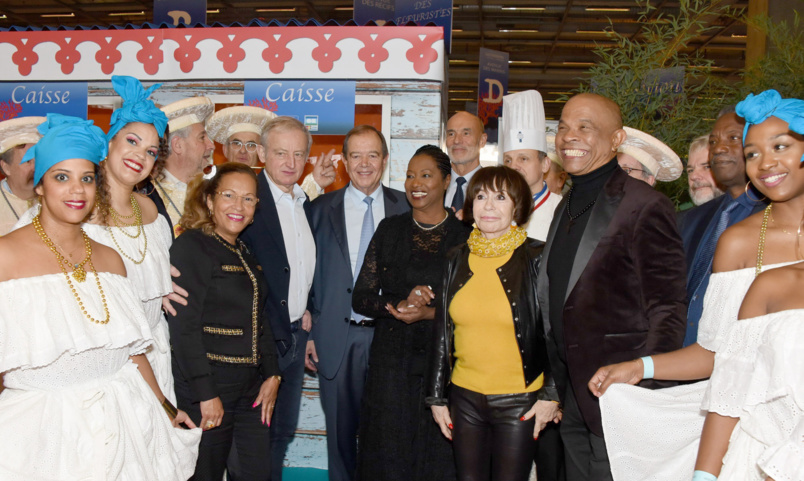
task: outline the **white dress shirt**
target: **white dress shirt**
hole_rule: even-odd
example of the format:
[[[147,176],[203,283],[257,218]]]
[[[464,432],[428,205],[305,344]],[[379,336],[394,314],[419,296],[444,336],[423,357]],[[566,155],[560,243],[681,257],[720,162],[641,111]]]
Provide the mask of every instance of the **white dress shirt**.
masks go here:
[[[483,167],[479,165],[475,169],[466,174],[461,176],[453,169],[451,169],[451,180],[445,195],[444,203],[445,207],[451,207],[453,198],[457,189],[457,178],[462,177],[467,181],[462,187],[464,194],[464,199],[466,199],[466,192],[469,182],[474,175],[476,173]]]
[[[347,239],[352,272],[355,279],[358,273],[355,270],[359,249],[363,220],[368,207],[363,200],[367,195],[356,188],[350,183],[346,190],[344,198],[344,207]],[[381,221],[385,218],[384,199],[382,186],[378,186],[370,196],[373,200],[371,207],[372,209],[375,231]]]
[[[305,192],[294,182],[292,193],[287,193],[283,191],[272,181],[268,175],[264,172],[275,203],[279,220],[290,270],[288,301],[288,309],[291,322],[301,319],[306,309],[308,297],[313,280],[316,258],[316,248],[314,240],[303,206],[306,199]]]

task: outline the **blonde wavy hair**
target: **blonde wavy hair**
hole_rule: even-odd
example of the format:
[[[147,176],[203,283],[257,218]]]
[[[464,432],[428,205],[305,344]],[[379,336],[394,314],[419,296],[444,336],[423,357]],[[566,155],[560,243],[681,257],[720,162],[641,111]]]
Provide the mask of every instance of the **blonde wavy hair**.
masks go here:
[[[207,207],[207,199],[214,196],[225,176],[235,173],[244,173],[253,179],[256,186],[258,182],[257,177],[251,167],[240,163],[229,162],[217,166],[215,175],[209,179],[204,179],[203,175],[199,174],[190,181],[187,188],[187,194],[184,207],[184,213],[180,220],[180,225],[184,230],[191,229],[201,229],[206,235],[213,235],[216,226]]]

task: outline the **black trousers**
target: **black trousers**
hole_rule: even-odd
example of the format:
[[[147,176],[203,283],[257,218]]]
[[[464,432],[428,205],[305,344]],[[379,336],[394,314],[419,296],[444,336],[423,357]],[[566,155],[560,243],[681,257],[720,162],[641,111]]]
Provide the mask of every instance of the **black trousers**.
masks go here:
[[[536,442],[533,437],[535,422],[533,418],[527,421],[519,420],[536,402],[536,392],[528,393],[493,395],[485,395],[452,385],[449,399],[451,416],[453,423],[453,446],[457,472],[459,481],[527,481],[536,449]]]
[[[237,469],[229,472],[229,481],[267,481],[271,480],[270,431],[269,426],[261,424],[261,406],[252,407],[263,381],[257,367],[215,366],[213,372],[224,411],[221,426],[204,432],[201,439],[195,473],[191,480],[196,481],[220,481],[227,466],[227,459],[234,444],[237,455]],[[201,420],[200,403],[191,401],[192,397],[188,383],[181,379],[176,379],[175,386],[178,407],[186,411],[196,425],[200,425]]]
[[[560,424],[556,424],[551,422],[540,432],[537,444],[537,452],[534,460],[536,464],[537,481],[566,481],[566,475],[564,455],[564,448],[560,434]]]
[[[567,481],[612,481],[612,476],[604,438],[594,434],[588,429],[578,406],[572,386],[567,386],[564,398],[564,413],[560,427],[561,437],[565,448],[566,464]]]

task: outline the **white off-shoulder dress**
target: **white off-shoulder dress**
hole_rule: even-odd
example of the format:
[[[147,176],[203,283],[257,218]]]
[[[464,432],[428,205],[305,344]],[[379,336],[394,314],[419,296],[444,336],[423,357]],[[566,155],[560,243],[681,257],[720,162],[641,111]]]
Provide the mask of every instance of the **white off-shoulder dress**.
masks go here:
[[[669,388],[652,390],[624,384],[611,385],[600,399],[603,428],[614,481],[689,481],[692,477],[706,411],[703,403],[709,380]],[[712,274],[705,296],[703,314],[699,324],[697,343],[707,350],[718,352],[728,329],[737,321],[739,309],[746,294],[755,277],[755,267]],[[789,262],[763,266],[763,271],[793,264]]]
[[[715,359],[715,366],[704,400],[704,406],[708,411],[740,419],[730,438],[729,446],[719,478],[731,481],[763,481],[769,476],[777,481],[804,480],[804,309],[796,309],[737,321],[723,338]]]
[[[151,332],[131,282],[118,274],[99,273],[110,316],[109,324],[93,324],[82,312],[63,275],[57,274],[11,280],[0,283],[0,367],[6,388],[0,396],[0,479],[16,481],[187,480],[194,472],[201,431],[174,429],[153,392],[129,357],[144,352],[152,341]],[[89,314],[96,319],[104,319],[104,312],[94,273],[88,273],[84,283],[72,282]]]
[[[142,263],[136,264],[131,258],[138,260],[142,258],[141,252],[144,246],[143,236],[131,239],[122,230],[132,235],[136,234],[136,227],[110,227],[86,223],[82,227],[90,238],[120,252],[127,271],[127,276],[135,287],[137,296],[141,302],[153,336],[153,343],[145,352],[153,370],[161,390],[172,403],[176,403],[171,363],[171,357],[168,326],[162,309],[162,297],[172,292],[172,280],[170,274],[170,259],[169,250],[173,239],[170,227],[161,213],[154,222],[143,226],[147,240],[147,248],[145,257]],[[110,229],[114,231],[114,241]]]

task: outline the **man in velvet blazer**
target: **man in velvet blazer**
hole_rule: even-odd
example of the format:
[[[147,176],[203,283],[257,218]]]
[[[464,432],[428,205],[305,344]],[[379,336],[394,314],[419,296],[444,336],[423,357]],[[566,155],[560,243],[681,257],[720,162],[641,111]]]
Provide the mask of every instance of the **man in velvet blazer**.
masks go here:
[[[570,99],[563,109],[556,138],[557,152],[573,181],[573,188],[558,206],[548,234],[539,276],[538,295],[545,324],[548,354],[564,407],[564,415],[560,429],[565,448],[568,481],[585,480],[603,481],[611,479],[597,398],[588,390],[587,384],[598,367],[680,348],[684,335],[686,305],[684,252],[676,224],[674,208],[669,200],[645,183],[631,178],[617,167],[616,149],[625,138],[619,107],[609,99],[593,94],[580,94]]]

